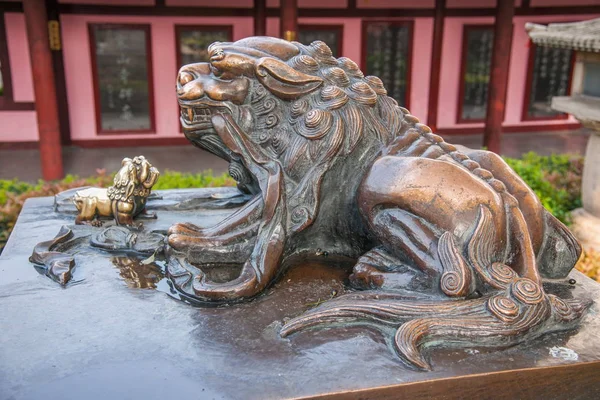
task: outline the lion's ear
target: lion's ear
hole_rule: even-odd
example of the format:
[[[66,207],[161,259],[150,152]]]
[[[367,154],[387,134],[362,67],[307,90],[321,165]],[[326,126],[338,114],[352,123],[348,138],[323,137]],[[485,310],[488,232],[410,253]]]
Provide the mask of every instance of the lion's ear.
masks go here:
[[[301,72],[297,71],[283,62],[269,57],[265,57],[258,60],[255,66],[256,74],[259,81],[271,92],[281,98],[291,100],[313,91],[322,85],[323,81],[320,77],[308,75]]]

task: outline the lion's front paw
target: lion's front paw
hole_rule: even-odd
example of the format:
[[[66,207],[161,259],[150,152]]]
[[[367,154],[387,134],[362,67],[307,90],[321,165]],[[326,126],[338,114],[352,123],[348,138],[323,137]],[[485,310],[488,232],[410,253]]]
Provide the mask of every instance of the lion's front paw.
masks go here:
[[[189,223],[176,223],[169,228],[168,233],[170,235],[177,235],[198,236],[203,236],[203,229],[193,224]]]
[[[363,264],[355,266],[353,272],[349,277],[351,285],[356,288],[361,289],[376,289],[382,287],[385,281],[384,274],[379,270],[375,267]]]
[[[179,251],[183,251],[192,246],[198,246],[202,244],[197,240],[194,238],[183,234],[173,233],[171,232],[172,226],[168,233],[168,243],[170,247],[174,249]]]
[[[83,219],[78,217],[75,221],[76,226],[77,225],[86,225],[96,227],[102,227],[104,223],[104,221],[97,219],[90,219],[92,220],[87,219]]]
[[[168,230],[169,238],[169,245],[177,250],[186,251],[191,249],[228,247],[255,240],[259,227],[259,223],[257,222],[252,224],[228,231],[224,233],[215,232],[213,229],[203,229],[188,223],[174,225]]]
[[[196,237],[179,234],[170,234],[167,240],[168,246],[173,250],[182,254],[186,254],[191,263],[206,264],[222,264],[226,263],[233,264],[240,264],[245,262],[250,255],[256,240],[255,236],[243,241],[231,241],[225,240],[221,237],[208,238],[200,237]]]
[[[202,274],[197,276],[192,285],[194,293],[198,298],[208,301],[237,301],[257,295],[262,289],[262,285],[259,284],[257,274],[249,264],[245,264],[240,275],[236,279],[226,282],[212,282],[207,279],[206,275]]]
[[[216,265],[206,266],[191,263],[187,256],[173,251],[167,251],[167,275],[176,290],[187,300],[193,302],[233,302],[254,296],[260,292],[264,286],[259,280],[254,268],[248,263],[244,263],[241,271],[238,269],[236,274],[232,274],[229,280],[215,282],[210,279],[207,274],[221,278],[222,276],[209,269],[218,267]],[[221,260],[226,265],[233,265],[225,261]]]

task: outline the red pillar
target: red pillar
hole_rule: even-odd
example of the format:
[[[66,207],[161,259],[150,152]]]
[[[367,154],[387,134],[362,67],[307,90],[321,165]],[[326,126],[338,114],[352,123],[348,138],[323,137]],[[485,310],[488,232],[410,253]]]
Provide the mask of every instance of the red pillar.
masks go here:
[[[280,34],[281,37],[289,41],[297,40],[298,25],[297,20],[298,9],[297,6],[297,0],[281,0]]]
[[[429,85],[428,114],[428,124],[433,131],[437,131],[437,122],[439,98],[440,76],[443,37],[444,23],[444,14],[446,2],[445,0],[436,0],[432,49],[431,55],[432,53],[431,69]]]
[[[39,144],[42,172],[43,178],[47,180],[61,179],[64,175],[63,170],[61,141],[55,81],[51,51],[49,47],[48,22],[45,4],[45,0],[24,0],[23,3],[31,61],[36,110],[39,135]]]
[[[506,96],[508,81],[508,74],[512,40],[514,5],[514,1],[502,0],[498,0],[498,4],[496,10],[493,51],[492,55],[490,80],[488,88],[487,110],[484,134],[484,145],[489,150],[498,153],[500,152],[501,144],[502,124],[504,117]]]
[[[266,36],[266,0],[254,0],[254,36]]]

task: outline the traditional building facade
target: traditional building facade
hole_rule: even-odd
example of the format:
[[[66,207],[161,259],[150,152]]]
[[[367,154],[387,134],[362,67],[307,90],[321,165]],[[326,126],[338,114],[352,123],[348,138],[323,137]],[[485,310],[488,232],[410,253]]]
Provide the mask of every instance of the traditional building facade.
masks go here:
[[[497,3],[493,0],[297,0],[267,0],[103,0],[46,0],[58,114],[60,121],[60,140],[62,144],[86,147],[148,144],[165,145],[185,143],[179,124],[179,116],[174,87],[177,70],[182,64],[203,59],[205,46],[215,40],[236,40],[258,33],[275,36],[294,34],[280,26],[280,17],[297,24],[297,39],[304,42],[320,39],[328,43],[335,55],[348,57],[360,63],[364,73],[380,76],[393,97],[423,121],[431,124],[441,134],[481,133],[484,129],[492,61]],[[578,121],[549,108],[552,96],[569,95],[574,58],[570,50],[542,48],[532,45],[525,29],[525,22],[546,23],[578,21],[600,17],[600,0],[515,0],[509,54],[500,55],[509,58],[502,126],[504,133],[577,128]],[[0,147],[35,147],[42,139],[35,112],[40,106],[35,97],[34,83],[24,4],[18,1],[0,2],[0,60],[2,93],[0,97]]]

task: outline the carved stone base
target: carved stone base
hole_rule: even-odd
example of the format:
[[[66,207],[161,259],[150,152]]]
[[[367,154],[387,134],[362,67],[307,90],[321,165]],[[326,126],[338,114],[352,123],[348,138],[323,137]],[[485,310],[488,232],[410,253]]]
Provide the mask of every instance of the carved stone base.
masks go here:
[[[270,290],[250,302],[227,307],[199,308],[172,299],[178,295],[163,278],[164,262],[142,254],[138,261],[95,249],[85,249],[74,254],[76,265],[66,290],[35,270],[27,260],[36,244],[54,238],[62,225],[71,223],[74,215],[52,212],[52,198],[28,199],[0,260],[0,327],[0,400],[15,398],[128,398],[134,393],[135,398],[238,399],[323,398],[327,399],[380,398],[428,399],[433,397],[454,398],[599,398],[600,351],[597,340],[600,329],[600,286],[576,271],[569,276],[578,283],[545,282],[545,292],[567,298],[587,298],[595,301],[578,330],[545,335],[537,340],[503,350],[484,348],[438,348],[425,350],[434,370],[426,373],[408,368],[392,353],[394,329],[378,328],[374,325],[337,327],[302,331],[289,338],[281,338],[280,327],[311,309],[318,309],[333,298],[347,296],[346,281],[351,271],[330,256],[321,263],[301,263],[289,269]],[[166,206],[179,192],[164,193],[164,199],[154,204],[161,207],[159,219],[143,222],[149,230],[162,231],[174,222],[189,218],[203,228],[228,217],[230,210],[183,211],[168,210]],[[76,227],[99,233],[104,228]]]
[[[574,210],[571,214],[572,222],[569,228],[581,243],[584,249],[591,249],[596,251],[600,251],[600,218],[598,218],[581,208]]]

